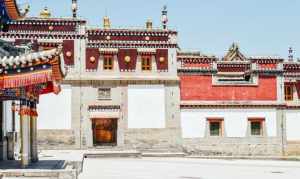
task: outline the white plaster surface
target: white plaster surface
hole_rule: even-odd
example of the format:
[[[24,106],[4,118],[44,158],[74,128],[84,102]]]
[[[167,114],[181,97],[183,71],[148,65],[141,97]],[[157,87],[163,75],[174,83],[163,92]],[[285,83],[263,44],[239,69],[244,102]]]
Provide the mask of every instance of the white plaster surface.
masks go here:
[[[163,85],[129,85],[128,88],[128,128],[165,128],[165,89]]]
[[[276,111],[271,109],[200,109],[196,110],[181,110],[181,116],[182,134],[184,138],[190,138],[205,137],[205,126],[207,118],[224,118],[226,137],[246,137],[247,129],[248,118],[258,117],[259,118],[265,118],[266,122],[267,134],[269,137],[276,136],[277,131],[276,116]]]
[[[288,141],[295,140],[300,140],[300,132],[299,128],[300,124],[300,112],[298,111],[292,110],[294,111],[287,111],[286,114],[286,129],[287,139]]]
[[[71,100],[72,92],[71,87],[67,86],[62,86],[62,90],[58,95],[52,94],[42,95],[40,98],[40,102],[37,107],[38,113],[38,129],[71,129]]]
[[[193,138],[204,137],[205,135],[205,128],[206,120],[204,117],[200,117],[201,114],[200,114],[196,112],[181,112],[181,118],[182,136],[184,138]]]

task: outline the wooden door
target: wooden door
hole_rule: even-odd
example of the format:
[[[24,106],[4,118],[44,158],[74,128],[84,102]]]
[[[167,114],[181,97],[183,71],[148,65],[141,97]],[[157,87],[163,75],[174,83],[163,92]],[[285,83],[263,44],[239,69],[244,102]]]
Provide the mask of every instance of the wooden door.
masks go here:
[[[93,133],[94,145],[114,145],[116,144],[117,124],[117,119],[112,119],[108,118],[106,119],[93,119]]]

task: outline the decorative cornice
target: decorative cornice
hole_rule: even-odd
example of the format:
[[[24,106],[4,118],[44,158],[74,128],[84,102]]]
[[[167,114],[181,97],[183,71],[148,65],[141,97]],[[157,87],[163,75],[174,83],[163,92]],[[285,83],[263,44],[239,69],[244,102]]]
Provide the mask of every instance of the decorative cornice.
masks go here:
[[[145,29],[88,29],[87,32],[88,35],[109,35],[116,36],[120,35],[127,36],[137,36],[135,35],[142,36],[167,36],[171,34],[177,35],[177,31],[168,30],[158,29],[153,29],[149,30]]]
[[[85,35],[80,35],[76,33],[72,34],[56,33],[21,33],[6,33],[0,32],[0,38],[5,38],[22,39],[86,39]]]
[[[285,71],[282,70],[274,69],[259,69],[255,70],[252,70],[253,73],[264,74],[281,74]]]
[[[191,57],[181,56],[177,56],[177,60],[182,62],[183,64],[186,63],[193,63],[198,64],[205,63],[209,63],[213,62],[217,60],[217,58],[213,57],[202,56],[200,57]]]
[[[88,48],[146,48],[144,47],[151,48],[178,48],[178,45],[176,44],[161,42],[145,42],[133,41],[135,42],[129,41],[109,41],[111,42],[103,41],[99,41],[95,42],[89,42],[87,45]]]
[[[69,25],[74,26],[80,24],[85,24],[86,22],[87,21],[78,19],[70,18],[46,18],[48,19],[43,18],[31,17],[32,18],[28,18],[16,21],[13,21],[8,24],[13,25]]]
[[[180,107],[182,109],[210,109],[215,108],[219,109],[234,108],[239,108],[237,109],[244,108],[283,108],[281,109],[287,108],[287,105],[283,104],[181,104]]]
[[[194,74],[213,74],[217,73],[217,70],[212,69],[209,67],[181,67],[177,70],[179,74],[180,73],[185,73],[189,74],[187,73]]]
[[[89,112],[96,111],[108,111],[106,110],[113,111],[111,110],[115,111],[119,111],[120,109],[120,105],[90,105],[88,106],[88,110]]]
[[[253,57],[249,57],[248,59],[253,62],[255,62],[261,64],[268,64],[281,62],[285,61],[283,60],[285,59],[277,56],[251,56]]]

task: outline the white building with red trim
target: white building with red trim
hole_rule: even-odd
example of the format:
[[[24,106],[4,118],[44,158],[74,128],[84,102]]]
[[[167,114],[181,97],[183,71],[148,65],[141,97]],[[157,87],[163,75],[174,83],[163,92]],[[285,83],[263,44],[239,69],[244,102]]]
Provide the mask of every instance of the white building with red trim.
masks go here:
[[[109,18],[105,16],[103,28],[88,28],[85,21],[74,18],[51,18],[49,12],[46,8],[40,18],[28,18],[12,23],[8,31],[0,34],[1,38],[17,44],[24,41],[34,40],[37,49],[51,49],[63,44],[63,57],[68,73],[64,82],[63,90],[57,98],[46,96],[41,98],[39,109],[40,118],[39,127],[39,133],[40,145],[45,148],[85,148],[109,146],[115,148],[125,148],[146,150],[183,151],[193,154],[246,155],[273,155],[292,154],[299,153],[300,133],[296,126],[300,125],[299,116],[299,99],[300,85],[299,81],[300,63],[292,61],[279,57],[250,57],[243,54],[235,43],[223,57],[209,56],[196,52],[184,52],[179,49],[177,39],[178,32],[168,29],[166,8],[163,12],[162,28],[152,28],[152,22],[148,20],[146,27],[138,29],[118,28],[111,27]]]

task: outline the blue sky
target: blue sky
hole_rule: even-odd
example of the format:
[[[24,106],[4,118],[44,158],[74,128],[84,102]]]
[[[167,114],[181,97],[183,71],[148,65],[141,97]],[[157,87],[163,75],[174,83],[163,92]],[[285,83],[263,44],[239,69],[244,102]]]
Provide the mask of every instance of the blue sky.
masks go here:
[[[169,18],[169,26],[179,31],[179,42],[182,49],[200,50],[202,53],[213,54],[220,56],[224,54],[232,42],[237,42],[240,46],[241,50],[247,55],[279,55],[283,57],[287,57],[288,46],[294,47],[296,57],[300,57],[300,0],[125,0],[78,0],[79,4],[79,16],[87,20],[90,26],[102,26],[102,18],[106,13],[110,16],[113,27],[142,27],[147,19],[151,18],[155,26],[160,26],[160,12],[164,4],[168,4]],[[51,10],[53,15],[58,17],[65,16],[71,16],[71,0],[20,0],[31,5],[31,16],[37,16],[39,12],[44,6],[48,6]]]

